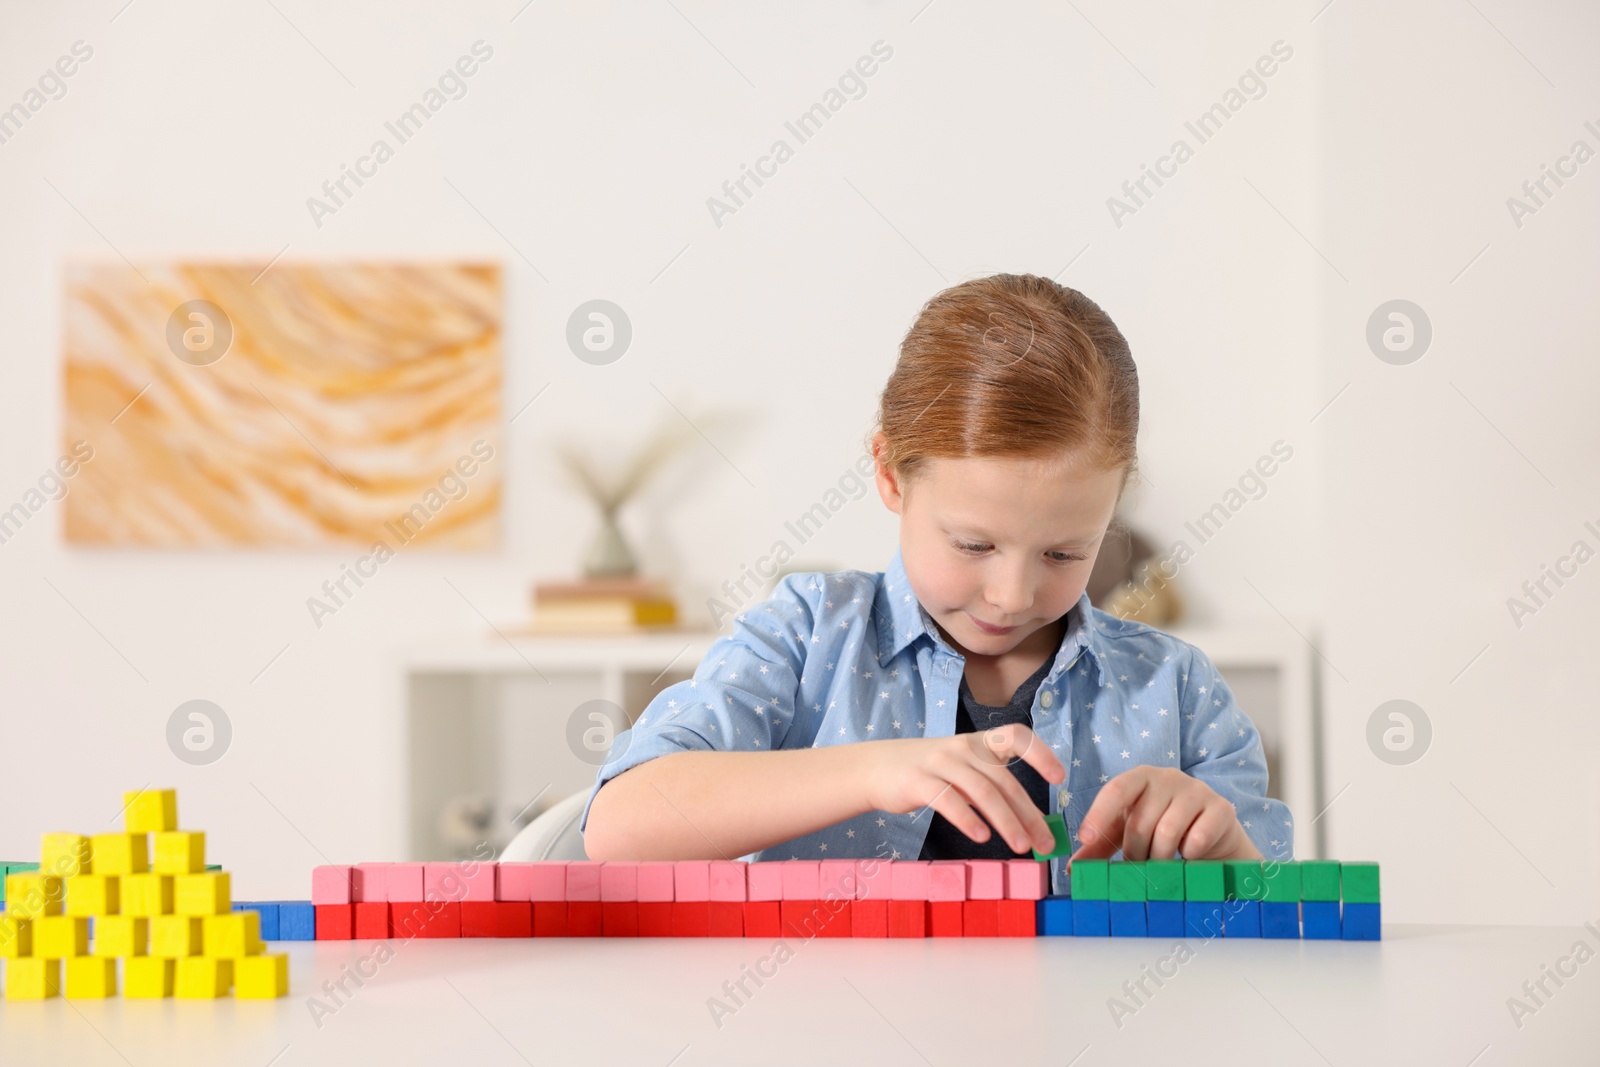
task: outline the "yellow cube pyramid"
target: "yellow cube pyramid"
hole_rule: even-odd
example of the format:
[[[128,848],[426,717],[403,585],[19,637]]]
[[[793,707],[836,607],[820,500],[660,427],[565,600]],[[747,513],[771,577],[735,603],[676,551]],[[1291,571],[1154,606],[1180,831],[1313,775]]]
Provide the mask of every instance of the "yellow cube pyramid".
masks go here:
[[[122,960],[122,992],[128,998],[216,999],[233,993],[240,998],[274,998],[288,994],[288,956],[264,953],[258,910],[231,911],[231,881],[228,872],[205,870],[205,833],[178,830],[175,791],[168,789],[125,793],[125,831],[88,836],[58,831],[42,835],[40,869],[8,874],[5,883],[6,912],[0,913],[0,957],[6,960],[5,996],[10,1000],[42,999],[64,993],[70,998],[113,998],[118,992],[118,959]],[[94,918],[93,955],[87,929]]]

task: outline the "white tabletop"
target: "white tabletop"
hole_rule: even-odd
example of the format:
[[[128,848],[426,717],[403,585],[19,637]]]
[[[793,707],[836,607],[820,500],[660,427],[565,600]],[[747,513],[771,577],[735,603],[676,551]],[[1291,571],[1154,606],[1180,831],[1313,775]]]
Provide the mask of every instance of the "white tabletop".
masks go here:
[[[1112,1063],[1406,1065],[1596,1064],[1600,1053],[1600,961],[1581,965],[1518,1030],[1505,1003],[1583,939],[1595,950],[1600,939],[1579,928],[1391,926],[1380,943],[1189,940],[1190,958],[1159,963],[1177,943],[1161,939],[863,940],[788,942],[792,953],[718,1028],[706,1002],[774,949],[772,940],[548,940],[277,943],[291,959],[291,994],[276,1001],[0,1001],[0,1063],[199,1065],[624,1063],[646,1067],[767,1063],[818,1065],[1088,1065]],[[314,1021],[308,1002],[323,984],[360,960],[374,975],[336,1012]],[[1108,1000],[1135,1007],[1121,987],[1149,969],[1165,982],[1134,1012],[1114,1021]],[[393,958],[377,963],[379,944],[389,944]]]

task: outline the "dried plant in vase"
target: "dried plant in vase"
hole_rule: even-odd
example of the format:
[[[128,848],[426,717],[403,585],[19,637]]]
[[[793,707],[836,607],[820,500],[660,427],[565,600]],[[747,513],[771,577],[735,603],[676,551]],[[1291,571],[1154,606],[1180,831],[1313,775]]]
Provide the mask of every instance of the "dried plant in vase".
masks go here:
[[[637,572],[637,561],[617,523],[618,513],[675,455],[704,434],[702,427],[721,421],[714,415],[699,416],[694,422],[686,416],[674,416],[663,424],[624,463],[620,474],[610,478],[603,476],[591,460],[600,449],[590,449],[588,454],[568,444],[558,444],[554,450],[565,469],[593,503],[600,514],[601,524],[584,560],[584,575],[589,578],[634,576]]]

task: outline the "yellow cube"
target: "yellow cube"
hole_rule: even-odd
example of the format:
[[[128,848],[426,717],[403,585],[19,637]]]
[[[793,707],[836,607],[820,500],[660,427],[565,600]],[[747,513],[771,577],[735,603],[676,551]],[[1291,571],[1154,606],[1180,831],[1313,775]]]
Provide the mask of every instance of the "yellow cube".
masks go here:
[[[260,914],[254,909],[204,917],[202,937],[205,955],[223,958],[235,958],[258,955],[264,948],[259,929]]]
[[[239,999],[270,999],[286,995],[288,991],[288,960],[286,954],[267,954],[246,957],[233,961],[234,973],[234,996]]]
[[[174,875],[174,913],[181,915],[199,916],[225,914],[230,911],[231,897],[229,873],[224,870]]]
[[[31,871],[19,873],[8,874],[6,878],[6,892],[7,914],[15,918],[32,918],[62,914],[64,890],[61,876]]]
[[[174,959],[154,956],[128,957],[123,964],[124,990],[124,998],[163,998],[171,996],[174,990]]]
[[[120,914],[149,917],[173,914],[173,876],[159,873],[144,873],[120,876]]]
[[[148,835],[140,833],[108,833],[92,835],[92,869],[96,874],[134,874],[148,871]]]
[[[92,871],[90,843],[89,838],[75,833],[47,833],[42,836],[40,869],[45,872],[67,878]]]
[[[92,952],[95,956],[113,958],[144,956],[148,953],[149,930],[149,919],[143,917],[123,916],[100,916],[95,920]]]
[[[124,794],[125,812],[125,829],[131,833],[149,833],[175,830],[177,826],[176,797],[174,789],[129,791]]]
[[[32,924],[34,920],[4,914],[0,914],[0,958],[18,958],[32,955]]]
[[[7,979],[5,992],[7,999],[32,1000],[43,999],[56,996],[60,991],[60,960],[35,957],[12,959],[7,965]]]
[[[232,982],[232,960],[213,957],[189,956],[175,960],[175,990],[177,998],[188,999],[211,999],[227,996]]]
[[[117,968],[115,959],[92,956],[80,956],[67,959],[65,963],[65,994],[68,998],[85,999],[114,997],[117,991]]]
[[[113,915],[119,912],[119,876],[112,874],[97,874],[81,874],[66,880],[65,914],[72,916],[92,916]]]
[[[168,915],[149,918],[149,954],[157,957],[178,958],[199,955],[202,949],[202,933],[201,920],[193,917]]]
[[[88,950],[88,919],[84,917],[59,915],[43,917],[34,920],[34,936],[33,955],[40,958],[57,959],[86,955]]]
[[[154,854],[153,871],[166,874],[179,874],[203,872],[205,868],[204,832],[194,831],[171,831],[153,834]]]

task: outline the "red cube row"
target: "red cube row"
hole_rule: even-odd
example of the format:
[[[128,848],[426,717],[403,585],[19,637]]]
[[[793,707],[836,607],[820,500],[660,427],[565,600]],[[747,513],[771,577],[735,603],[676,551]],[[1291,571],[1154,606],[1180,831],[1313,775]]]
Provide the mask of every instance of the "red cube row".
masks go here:
[[[633,899],[526,901],[436,901],[398,902],[366,901],[315,905],[317,940],[489,937],[742,937],[779,938],[1035,936],[1036,900],[1024,898],[944,900],[906,899],[831,899],[661,901]]]

